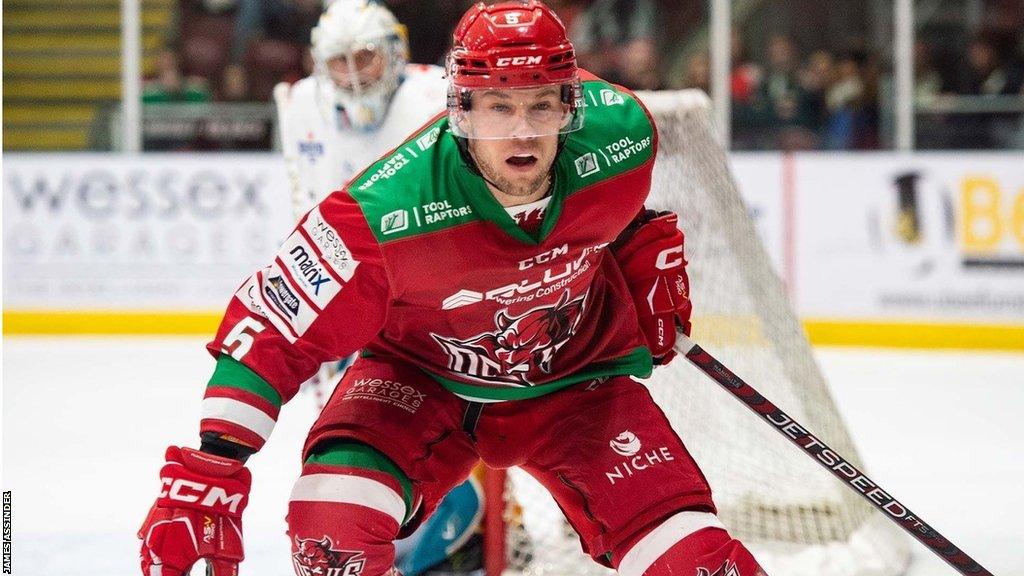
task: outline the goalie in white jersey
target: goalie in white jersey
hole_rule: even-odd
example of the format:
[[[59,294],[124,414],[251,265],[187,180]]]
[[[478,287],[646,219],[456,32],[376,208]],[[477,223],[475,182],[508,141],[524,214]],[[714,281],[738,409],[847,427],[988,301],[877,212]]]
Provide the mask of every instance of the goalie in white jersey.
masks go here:
[[[444,112],[447,84],[441,67],[408,63],[406,30],[385,7],[366,0],[336,0],[325,10],[311,36],[315,73],[293,84],[279,83],[274,91],[282,149],[292,189],[292,207],[297,219],[440,112]],[[477,574],[479,563],[470,558],[475,551],[463,545],[476,533],[484,505],[478,482],[468,481],[452,490],[431,519],[410,537],[397,543],[397,566],[407,576],[432,573],[433,569],[449,574]],[[313,383],[323,406],[322,395],[330,392],[328,384],[336,383],[339,369],[324,369]]]
[[[312,50],[315,72],[292,85],[282,83],[275,87],[274,95],[279,121],[282,148],[292,180],[296,217],[300,216],[330,193],[340,188],[350,179],[444,109],[447,86],[442,67],[407,63],[406,31],[386,8],[366,0],[336,0],[324,13],[312,34]]]

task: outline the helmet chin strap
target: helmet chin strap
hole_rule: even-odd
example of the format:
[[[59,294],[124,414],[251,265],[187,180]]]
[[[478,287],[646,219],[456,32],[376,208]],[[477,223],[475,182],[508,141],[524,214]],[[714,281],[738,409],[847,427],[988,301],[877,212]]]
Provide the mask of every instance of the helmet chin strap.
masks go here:
[[[483,174],[469,150],[467,138],[457,136],[451,135],[456,141],[459,152],[467,168],[474,174],[479,176],[486,182],[503,193],[507,194],[500,186]],[[559,138],[555,156],[549,169],[549,192],[553,185],[555,178],[555,163],[563,149],[567,135],[563,134]]]

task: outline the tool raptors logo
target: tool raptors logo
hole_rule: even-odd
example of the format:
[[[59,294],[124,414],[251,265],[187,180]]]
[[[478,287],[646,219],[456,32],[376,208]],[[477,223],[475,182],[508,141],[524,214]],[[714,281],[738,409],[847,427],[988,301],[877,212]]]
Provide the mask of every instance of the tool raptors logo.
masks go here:
[[[508,316],[508,308],[498,311],[494,318],[498,331],[485,333],[463,340],[431,334],[448,356],[448,370],[484,382],[492,383],[496,382],[520,386],[532,386],[527,376],[535,367],[546,373],[550,373],[553,356],[575,333],[581,320],[587,293],[571,301],[567,289],[553,306],[536,307],[517,317]]]
[[[362,572],[365,562],[362,551],[336,550],[332,548],[332,541],[325,535],[321,540],[296,538],[296,551],[293,555],[293,563],[297,574],[301,576],[359,576]]]

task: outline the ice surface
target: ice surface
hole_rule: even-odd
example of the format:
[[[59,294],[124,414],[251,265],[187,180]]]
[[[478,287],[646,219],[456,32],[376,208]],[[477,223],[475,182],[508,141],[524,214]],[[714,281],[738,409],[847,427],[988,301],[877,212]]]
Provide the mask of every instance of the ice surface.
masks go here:
[[[8,338],[4,340],[3,490],[13,490],[13,574],[79,576],[138,574],[136,530],[159,489],[157,474],[165,447],[172,443],[195,445],[200,398],[213,365],[199,338]],[[1024,576],[1024,355],[963,352],[914,352],[866,349],[824,349],[815,351],[872,478],[998,576]],[[292,479],[299,473],[298,449],[315,413],[313,396],[301,395],[283,408],[278,427],[266,448],[251,461],[254,479],[252,500],[245,517],[247,560],[242,567],[242,576],[283,576],[291,573],[284,519]],[[955,573],[918,545],[910,576],[941,576]]]

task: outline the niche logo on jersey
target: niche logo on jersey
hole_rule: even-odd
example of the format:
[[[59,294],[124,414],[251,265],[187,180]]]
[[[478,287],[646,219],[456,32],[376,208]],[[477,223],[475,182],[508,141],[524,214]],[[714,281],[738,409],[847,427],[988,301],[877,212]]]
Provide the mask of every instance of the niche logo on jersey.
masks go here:
[[[292,291],[281,276],[268,277],[268,284],[264,284],[264,291],[272,304],[288,317],[293,318],[298,315],[300,303],[298,298]]]
[[[362,572],[365,562],[363,551],[338,550],[332,547],[333,543],[329,537],[325,535],[320,540],[295,538],[297,552],[293,554],[293,564],[298,575],[305,576],[359,576]]]
[[[741,576],[739,571],[734,563],[727,560],[720,567],[713,572],[706,568],[698,566],[696,576]]]
[[[630,430],[626,430],[608,443],[613,451],[620,455],[625,457],[632,456],[639,452],[641,445],[639,440]]]
[[[606,473],[606,477],[613,486],[617,480],[623,480],[642,472],[649,468],[666,462],[675,460],[668,447],[660,447],[641,453],[642,446],[638,437],[629,430],[625,430],[609,442],[609,446],[617,454],[626,458],[614,467],[613,471]]]
[[[488,383],[500,383],[524,387],[533,385],[528,375],[538,368],[544,373],[550,373],[552,361],[556,352],[565,345],[576,332],[583,314],[587,293],[570,301],[570,292],[565,290],[554,305],[536,307],[519,316],[509,316],[507,308],[498,311],[495,316],[496,331],[488,332],[463,340],[430,334],[448,356],[448,370],[471,379]]]

